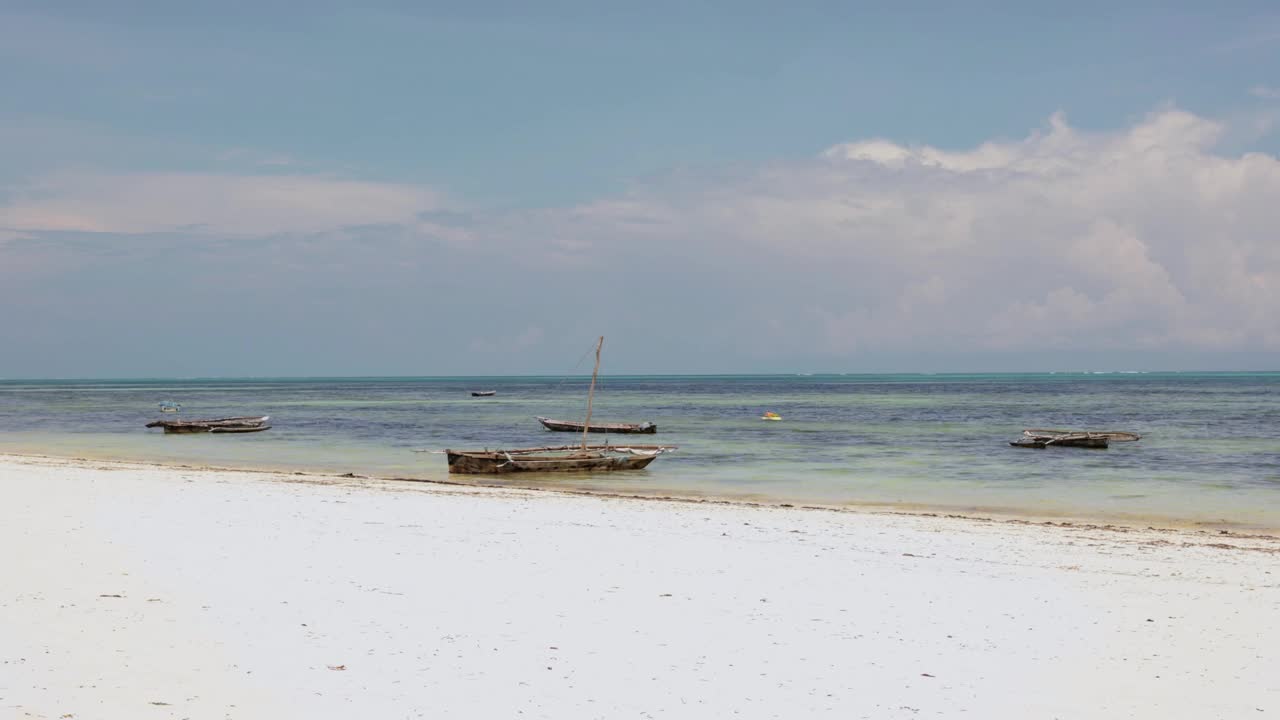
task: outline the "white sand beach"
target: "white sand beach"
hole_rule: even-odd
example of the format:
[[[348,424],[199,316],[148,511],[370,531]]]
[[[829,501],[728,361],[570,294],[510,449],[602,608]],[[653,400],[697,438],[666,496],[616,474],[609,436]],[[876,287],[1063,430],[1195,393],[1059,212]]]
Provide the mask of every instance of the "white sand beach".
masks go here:
[[[0,456],[0,716],[20,718],[813,718],[1266,718],[1280,715],[1280,539],[1206,531],[1130,529],[917,515],[615,498],[366,480]]]

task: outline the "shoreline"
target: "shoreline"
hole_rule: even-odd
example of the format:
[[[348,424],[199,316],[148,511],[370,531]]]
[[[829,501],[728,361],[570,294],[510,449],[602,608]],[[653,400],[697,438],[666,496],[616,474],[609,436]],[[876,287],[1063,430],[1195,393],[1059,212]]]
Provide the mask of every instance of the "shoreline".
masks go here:
[[[357,480],[369,481],[352,485],[392,492],[415,492],[414,488],[475,488],[498,491],[512,490],[539,494],[681,504],[790,509],[818,512],[954,519],[976,522],[1115,531],[1120,532],[1146,531],[1244,538],[1280,539],[1280,527],[1253,526],[1229,521],[1203,522],[1159,516],[1058,514],[1028,512],[1018,508],[996,508],[941,506],[906,503],[850,503],[829,504],[755,500],[744,497],[636,493],[477,481],[368,475],[354,472],[340,473],[321,471],[167,463],[160,461],[104,459],[3,451],[0,455],[0,462],[11,459],[35,459],[68,464],[72,467],[88,467],[92,464],[105,464],[117,466],[219,473],[244,473],[275,476],[281,482],[302,482],[296,478],[310,478],[318,484],[329,485]]]

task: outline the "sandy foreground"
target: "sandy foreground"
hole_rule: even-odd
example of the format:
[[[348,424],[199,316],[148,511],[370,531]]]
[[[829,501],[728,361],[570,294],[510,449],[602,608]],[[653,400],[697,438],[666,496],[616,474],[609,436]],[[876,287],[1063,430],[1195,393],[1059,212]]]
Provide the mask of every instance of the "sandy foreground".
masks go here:
[[[591,497],[549,493],[0,456],[0,717],[33,718],[927,718],[1280,718],[1280,538],[1187,531],[1127,530],[944,517]]]

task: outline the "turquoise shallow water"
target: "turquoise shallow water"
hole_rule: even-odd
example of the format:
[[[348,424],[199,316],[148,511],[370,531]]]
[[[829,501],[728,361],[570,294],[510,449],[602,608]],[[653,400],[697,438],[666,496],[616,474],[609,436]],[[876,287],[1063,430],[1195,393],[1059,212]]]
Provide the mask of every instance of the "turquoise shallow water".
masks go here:
[[[1063,374],[686,377],[604,377],[596,397],[595,418],[601,421],[651,421],[659,424],[659,435],[611,439],[680,445],[641,473],[482,479],[486,482],[695,497],[710,496],[796,503],[888,504],[1040,515],[1175,521],[1273,529],[1280,528],[1280,373],[1225,373]],[[412,452],[416,449],[511,447],[573,442],[573,435],[543,431],[533,415],[580,419],[585,408],[586,380],[553,378],[360,378],[306,379],[75,381],[0,381],[0,451],[242,467],[328,471],[428,479],[447,478],[443,456]],[[143,428],[165,399],[183,403],[182,418],[269,413],[274,428],[261,434],[168,436]],[[1007,446],[1025,426],[1132,430],[1144,439],[1098,451],[1075,449],[1022,450]],[[471,398],[472,389],[496,389],[495,398]],[[758,420],[766,409],[782,414],[782,423]]]

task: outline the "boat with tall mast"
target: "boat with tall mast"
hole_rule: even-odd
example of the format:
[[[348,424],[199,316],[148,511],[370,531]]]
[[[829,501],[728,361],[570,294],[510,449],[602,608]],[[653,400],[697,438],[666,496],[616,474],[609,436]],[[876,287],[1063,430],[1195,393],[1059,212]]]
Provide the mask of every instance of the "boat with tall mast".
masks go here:
[[[676,446],[656,445],[636,445],[618,446],[606,444],[588,445],[587,434],[592,431],[591,420],[595,387],[599,372],[601,352],[604,338],[600,336],[595,351],[595,363],[588,395],[585,419],[582,425],[582,442],[577,445],[496,450],[468,451],[445,449],[449,472],[463,474],[498,474],[514,472],[579,472],[641,470],[651,463],[660,455],[675,450]]]

